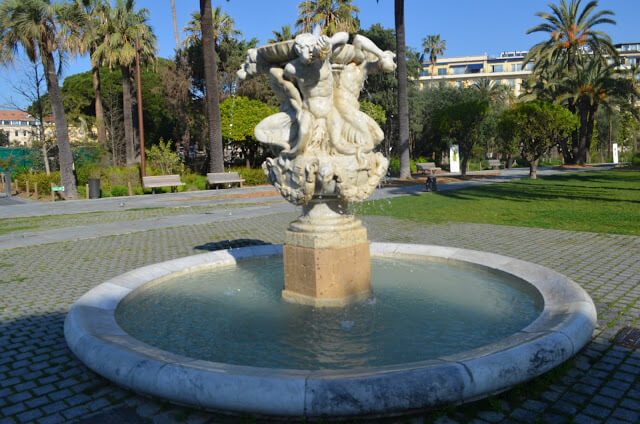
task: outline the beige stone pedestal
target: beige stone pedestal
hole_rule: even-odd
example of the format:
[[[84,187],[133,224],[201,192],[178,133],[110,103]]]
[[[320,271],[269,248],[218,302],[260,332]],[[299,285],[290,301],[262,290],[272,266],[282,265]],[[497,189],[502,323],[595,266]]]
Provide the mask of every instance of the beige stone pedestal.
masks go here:
[[[334,202],[312,202],[305,207],[304,215],[292,223],[287,231],[283,253],[284,263],[285,286],[282,294],[284,299],[291,302],[317,306],[341,306],[367,297],[371,295],[370,274],[370,256],[366,230],[353,215],[343,214],[338,204]]]

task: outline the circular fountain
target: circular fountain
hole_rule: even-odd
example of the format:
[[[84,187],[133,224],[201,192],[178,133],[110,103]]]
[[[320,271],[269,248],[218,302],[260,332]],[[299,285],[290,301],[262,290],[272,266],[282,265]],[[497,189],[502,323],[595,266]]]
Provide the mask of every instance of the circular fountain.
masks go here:
[[[266,176],[289,202],[303,206],[303,214],[287,229],[284,246],[266,245],[206,253],[139,268],[101,284],[77,300],[65,320],[65,337],[70,348],[89,368],[126,388],[181,404],[225,412],[314,419],[338,417],[392,415],[470,401],[505,390],[549,370],[571,357],[589,341],[597,319],[591,298],[578,285],[548,268],[495,254],[448,247],[367,242],[366,229],[347,210],[347,204],[367,199],[386,171],[387,159],[372,150],[383,138],[375,122],[358,110],[357,98],[367,73],[393,70],[393,53],[380,51],[370,40],[358,35],[348,44],[348,34],[340,33],[330,37],[302,33],[294,40],[250,50],[239,77],[266,72],[281,103],[281,110],[256,126],[256,137],[277,151],[263,166]]]

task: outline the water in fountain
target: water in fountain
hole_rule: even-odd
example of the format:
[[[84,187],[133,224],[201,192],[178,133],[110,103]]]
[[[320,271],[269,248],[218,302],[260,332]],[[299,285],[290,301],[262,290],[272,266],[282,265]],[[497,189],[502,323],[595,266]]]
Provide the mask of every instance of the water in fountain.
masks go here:
[[[409,257],[374,257],[372,261],[372,280],[375,296],[342,308],[316,308],[283,301],[280,293],[283,283],[281,258],[241,260],[238,265],[178,277],[135,292],[123,301],[117,311],[117,321],[125,330],[138,339],[162,349],[209,361],[264,367],[304,369],[338,369],[396,364],[430,359],[492,343],[525,327],[540,313],[542,301],[531,286],[517,279],[476,267],[466,269]]]

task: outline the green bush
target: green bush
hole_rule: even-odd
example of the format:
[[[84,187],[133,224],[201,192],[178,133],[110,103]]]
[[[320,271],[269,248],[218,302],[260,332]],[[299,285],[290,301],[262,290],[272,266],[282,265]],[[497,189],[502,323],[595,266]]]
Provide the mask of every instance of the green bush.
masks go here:
[[[640,152],[635,152],[631,158],[631,165],[634,167],[640,167]]]
[[[44,172],[31,173],[27,172],[22,172],[16,175],[15,181],[20,189],[25,189],[26,185],[26,181],[29,181],[31,191],[33,191],[37,181],[38,190],[38,194],[43,195],[49,195],[51,192],[50,188],[52,183],[56,186],[60,186],[60,172],[56,171],[48,175]]]
[[[111,192],[112,196],[116,197],[123,196],[127,196],[128,194],[128,187],[117,185],[113,186],[112,185]]]
[[[244,185],[251,186],[258,185],[262,185],[269,184],[265,176],[261,167],[257,168],[248,169],[245,167],[231,167],[228,171],[236,172],[245,180]]]
[[[181,187],[186,191],[194,189],[201,190],[206,190],[206,176],[191,173],[187,173],[181,177],[182,183],[183,181],[186,185]]]

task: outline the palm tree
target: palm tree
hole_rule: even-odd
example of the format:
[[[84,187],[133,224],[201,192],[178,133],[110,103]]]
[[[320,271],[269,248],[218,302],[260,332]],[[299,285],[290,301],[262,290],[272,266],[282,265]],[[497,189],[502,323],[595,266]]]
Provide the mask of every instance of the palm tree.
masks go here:
[[[557,102],[572,101],[576,108],[580,122],[578,144],[572,146],[574,156],[580,165],[584,165],[587,160],[587,155],[590,149],[596,114],[600,105],[610,109],[615,106],[631,108],[636,98],[640,97],[640,91],[632,79],[626,76],[627,70],[619,70],[615,64],[607,64],[594,58],[590,60],[578,61],[574,75],[566,74],[560,81],[561,90],[565,93],[558,97]]]
[[[107,4],[105,8],[105,34],[101,44],[95,50],[96,61],[104,61],[111,67],[118,64],[122,73],[123,99],[123,110],[126,150],[126,164],[130,165],[137,162],[137,155],[134,142],[133,108],[131,74],[131,68],[135,61],[136,53],[136,39],[139,40],[141,61],[153,61],[155,57],[155,36],[146,22],[148,13],[147,9],[141,9],[135,12],[135,0],[117,0],[114,9]]]
[[[489,104],[496,106],[502,106],[511,102],[514,98],[513,92],[509,86],[486,78],[484,78],[474,82],[474,83],[471,87],[475,90],[480,98],[489,102]]]
[[[574,72],[579,55],[587,48],[595,55],[600,58],[609,56],[617,60],[618,54],[609,37],[606,33],[593,28],[601,24],[617,24],[614,20],[608,17],[615,14],[609,10],[604,10],[594,13],[598,4],[596,0],[589,1],[581,12],[580,9],[581,0],[571,0],[569,4],[565,0],[561,0],[560,5],[549,4],[553,14],[537,11],[536,15],[547,21],[528,30],[527,34],[538,32],[549,32],[549,39],[541,42],[531,48],[523,61],[525,63],[532,61],[534,65],[534,70],[549,64],[562,63],[570,73]]]
[[[180,47],[179,34],[177,26],[176,10],[175,5],[175,0],[170,0],[171,6],[172,14],[174,33],[176,45],[176,54],[180,51]]]
[[[435,75],[435,68],[437,61],[437,56],[443,54],[446,49],[446,40],[441,40],[441,34],[435,35],[429,35],[425,38],[423,38],[423,43],[422,45],[424,54],[429,56],[430,61],[431,65],[432,75]]]
[[[217,49],[219,41],[223,39],[232,39],[242,35],[241,31],[235,29],[235,24],[233,18],[229,15],[223,12],[220,7],[217,7],[212,10],[212,31],[214,43]],[[202,32],[201,27],[202,20],[200,12],[193,12],[191,20],[188,21],[183,31],[187,34],[183,44],[184,47],[188,47],[193,45],[200,41]]]
[[[400,178],[411,178],[410,163],[409,138],[409,117],[408,106],[407,83],[408,76],[407,74],[406,51],[404,14],[404,0],[395,0],[394,7],[396,39],[398,89],[398,98],[399,138],[398,142],[400,157]]]
[[[210,147],[209,158],[210,159],[209,168],[209,172],[224,172],[224,163],[221,124],[219,99],[218,93],[217,69],[215,43],[215,31],[211,6],[211,0],[200,0],[201,32],[204,62],[204,66],[206,86],[206,107],[208,126],[208,135]]]
[[[96,49],[102,41],[104,37],[104,13],[105,4],[104,0],[74,0],[68,7],[77,9],[74,11],[81,17],[82,21],[80,30],[76,37],[68,37],[68,49],[75,53],[84,54],[88,52],[91,60],[93,84],[95,96],[95,107],[96,125],[98,132],[98,141],[103,147],[106,146],[106,129],[104,123],[104,114],[102,101],[100,77],[99,69],[101,65],[101,61],[95,54]]]
[[[48,0],[4,0],[0,5],[0,63],[8,63],[14,61],[14,53],[21,47],[26,53],[31,62],[35,63],[39,57],[43,65],[51,105],[55,123],[56,142],[59,149],[59,155],[61,178],[61,183],[65,188],[64,197],[75,200],[78,196],[75,178],[73,171],[74,166],[72,153],[70,145],[66,120],[54,57],[54,51],[61,55],[59,47],[64,44],[63,40],[56,23],[61,23],[67,28],[72,28],[76,26],[75,17]]]
[[[314,24],[320,25],[322,29],[322,33],[331,36],[337,32],[344,31],[351,33],[357,32],[360,26],[359,20],[357,16],[359,12],[359,8],[353,5],[351,0],[305,0],[298,4],[298,13],[299,17],[295,23],[300,32],[312,32]]]
[[[280,31],[272,30],[274,37],[273,39],[269,39],[268,38],[267,43],[273,43],[290,40],[294,38],[295,36],[291,32],[291,26],[289,25],[284,25],[286,26],[282,26]]]

